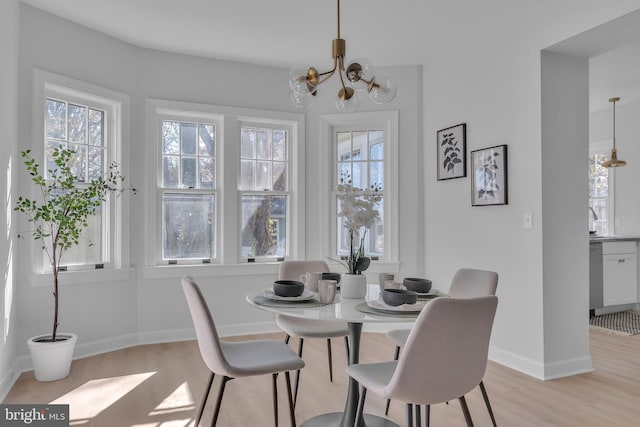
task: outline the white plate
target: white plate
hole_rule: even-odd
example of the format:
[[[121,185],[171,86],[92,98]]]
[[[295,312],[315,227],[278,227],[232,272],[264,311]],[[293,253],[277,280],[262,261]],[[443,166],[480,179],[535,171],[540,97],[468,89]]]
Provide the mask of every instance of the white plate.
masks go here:
[[[384,311],[399,312],[409,312],[407,313],[416,312],[420,312],[427,302],[428,301],[419,301],[414,304],[405,304],[398,306],[391,306],[385,303],[379,297],[379,299],[367,301],[367,305],[371,308]]]
[[[292,297],[288,297],[280,296],[275,294],[272,288],[268,288],[263,291],[265,297],[273,300],[282,301],[291,301],[289,302],[306,301],[315,298],[315,293],[305,288],[303,292],[300,296]]]
[[[420,292],[415,292],[419,295],[417,296],[427,296],[438,295],[440,294],[439,290],[435,289],[432,289],[428,292],[424,293]]]

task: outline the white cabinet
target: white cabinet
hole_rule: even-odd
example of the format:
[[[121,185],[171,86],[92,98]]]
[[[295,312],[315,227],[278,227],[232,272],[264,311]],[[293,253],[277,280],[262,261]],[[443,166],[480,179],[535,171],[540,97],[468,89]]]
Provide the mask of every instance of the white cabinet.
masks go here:
[[[636,241],[620,241],[616,242],[603,242],[603,306],[609,306],[623,304],[638,303],[638,258]]]

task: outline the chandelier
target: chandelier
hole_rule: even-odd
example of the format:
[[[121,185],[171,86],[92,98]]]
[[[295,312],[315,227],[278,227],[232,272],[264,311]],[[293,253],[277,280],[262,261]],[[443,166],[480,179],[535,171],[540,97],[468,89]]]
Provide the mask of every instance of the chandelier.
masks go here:
[[[606,168],[626,166],[626,162],[622,160],[617,159],[616,143],[615,134],[615,103],[621,99],[619,97],[609,98],[609,102],[613,102],[613,147],[611,151],[611,159],[603,163],[600,165]]]
[[[302,108],[309,106],[314,102],[318,92],[318,86],[326,81],[337,72],[341,87],[338,92],[335,104],[337,109],[342,112],[355,112],[361,104],[361,94],[367,93],[375,103],[385,104],[393,100],[397,91],[397,84],[387,76],[376,74],[371,64],[365,59],[355,59],[345,63],[346,41],[340,37],[340,0],[337,0],[337,38],[332,41],[333,68],[322,73],[312,66],[297,66],[292,69],[289,76],[290,94],[290,99],[295,106]]]

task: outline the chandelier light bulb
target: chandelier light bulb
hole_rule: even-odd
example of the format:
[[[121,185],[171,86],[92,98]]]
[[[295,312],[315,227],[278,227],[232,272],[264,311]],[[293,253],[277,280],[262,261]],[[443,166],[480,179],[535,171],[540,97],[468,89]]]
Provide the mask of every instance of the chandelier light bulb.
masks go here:
[[[384,75],[377,75],[374,79],[369,85],[369,94],[371,98],[375,103],[380,104],[385,104],[391,102],[395,98],[397,91],[397,85],[395,81]]]
[[[315,101],[316,97],[315,96],[315,92],[313,93],[302,94],[298,93],[292,89],[289,92],[290,100],[294,106],[299,108],[303,108],[311,106]]]
[[[348,93],[350,91],[350,98],[342,97],[340,96],[344,89],[340,90],[338,97],[335,102],[336,107],[339,112],[346,113],[350,113],[355,112],[359,109],[361,102],[361,97],[354,91],[350,88],[346,88]],[[349,94],[343,94],[348,95]]]
[[[289,84],[291,89],[295,92],[302,95],[311,94],[309,93],[315,92],[315,86],[317,83],[317,71],[313,67],[305,65],[299,65],[292,69],[289,74]]]
[[[347,85],[362,93],[367,90],[369,82],[374,79],[375,73],[373,65],[366,59],[362,58],[357,58],[347,62],[345,69],[345,73],[347,80]]]

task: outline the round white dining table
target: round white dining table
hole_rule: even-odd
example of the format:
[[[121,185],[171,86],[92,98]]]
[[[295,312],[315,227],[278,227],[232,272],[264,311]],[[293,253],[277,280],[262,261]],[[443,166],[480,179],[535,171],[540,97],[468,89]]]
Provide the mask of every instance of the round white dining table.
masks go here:
[[[355,364],[359,362],[359,351],[362,328],[364,323],[412,322],[416,320],[417,315],[385,313],[376,314],[360,311],[364,302],[378,299],[380,290],[378,285],[368,285],[367,296],[363,299],[352,299],[340,298],[338,293],[334,303],[325,305],[313,304],[266,304],[258,302],[264,294],[264,290],[255,291],[248,294],[245,299],[252,305],[263,310],[288,316],[314,320],[327,320],[346,321],[348,325],[349,355],[349,364]],[[350,377],[344,411],[331,413],[321,414],[303,422],[300,427],[354,427],[359,396],[359,390],[358,383]],[[388,419],[370,414],[365,414],[363,423],[355,427],[399,427],[397,424]]]

